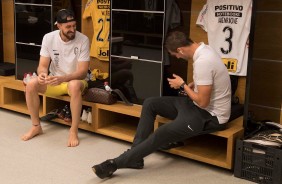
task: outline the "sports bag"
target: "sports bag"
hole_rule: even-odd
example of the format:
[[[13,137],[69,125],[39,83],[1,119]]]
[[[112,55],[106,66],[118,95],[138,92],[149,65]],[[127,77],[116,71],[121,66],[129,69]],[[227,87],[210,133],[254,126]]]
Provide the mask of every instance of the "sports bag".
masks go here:
[[[96,103],[109,104],[107,105],[113,104],[117,102],[117,98],[116,95],[115,95],[110,92],[105,90],[106,89],[98,88],[91,88],[87,90],[84,96],[84,98],[87,102],[88,101]]]
[[[129,102],[122,92],[118,89],[114,89],[111,91],[106,91],[105,89],[99,88],[91,88],[87,90],[83,97],[84,99],[84,100],[96,103],[100,103],[110,105],[116,103],[119,97],[126,105],[128,105],[133,106],[133,103]]]

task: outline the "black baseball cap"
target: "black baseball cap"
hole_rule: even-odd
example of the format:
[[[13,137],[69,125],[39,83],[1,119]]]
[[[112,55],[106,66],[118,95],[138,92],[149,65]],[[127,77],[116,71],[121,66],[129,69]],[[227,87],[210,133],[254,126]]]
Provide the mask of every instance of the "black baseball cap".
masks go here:
[[[72,10],[68,9],[62,9],[57,12],[57,13],[55,25],[58,23],[65,23],[73,21],[77,21],[75,19],[74,12]]]

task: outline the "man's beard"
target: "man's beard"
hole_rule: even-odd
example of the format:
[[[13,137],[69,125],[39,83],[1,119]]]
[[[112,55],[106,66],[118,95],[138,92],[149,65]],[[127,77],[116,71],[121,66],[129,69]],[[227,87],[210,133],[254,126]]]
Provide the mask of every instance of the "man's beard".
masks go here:
[[[73,40],[75,38],[75,34],[76,32],[75,31],[73,32],[70,31],[66,33],[62,32],[63,35],[69,40]],[[69,33],[74,33],[70,35],[69,34]]]

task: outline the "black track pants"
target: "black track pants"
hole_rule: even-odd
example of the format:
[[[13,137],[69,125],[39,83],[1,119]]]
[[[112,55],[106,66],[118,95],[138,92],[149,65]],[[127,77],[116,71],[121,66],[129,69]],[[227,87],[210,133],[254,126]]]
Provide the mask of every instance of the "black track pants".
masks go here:
[[[141,116],[133,143],[132,148],[128,151],[115,158],[118,168],[125,168],[139,161],[156,150],[163,145],[173,142],[180,141],[184,140],[190,137],[198,135],[202,133],[206,130],[207,125],[216,131],[221,127],[218,122],[217,118],[206,111],[200,108],[193,103],[189,98],[185,97],[153,97],[146,99],[143,105]],[[158,115],[168,118],[173,120],[172,121],[161,126],[154,132],[154,122],[157,114]]]

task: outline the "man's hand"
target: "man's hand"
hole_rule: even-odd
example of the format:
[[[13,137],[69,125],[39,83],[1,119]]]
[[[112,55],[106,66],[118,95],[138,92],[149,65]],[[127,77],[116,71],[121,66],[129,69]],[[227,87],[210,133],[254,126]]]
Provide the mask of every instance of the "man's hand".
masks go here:
[[[38,76],[38,83],[42,85],[45,84],[46,84],[46,80],[44,79],[46,79],[48,75],[45,73],[40,73]]]
[[[167,79],[171,88],[178,89],[179,89],[181,85],[184,81],[181,77],[175,74],[173,74],[174,79],[173,77],[173,79],[169,78]]]
[[[46,80],[46,84],[53,86],[55,86],[61,84],[62,82],[66,82],[64,80],[64,76],[47,76],[45,82]]]

